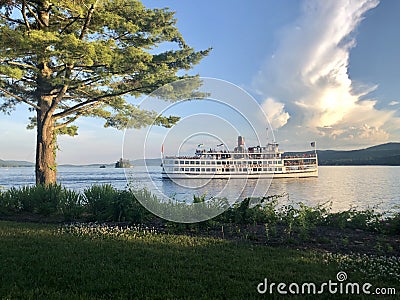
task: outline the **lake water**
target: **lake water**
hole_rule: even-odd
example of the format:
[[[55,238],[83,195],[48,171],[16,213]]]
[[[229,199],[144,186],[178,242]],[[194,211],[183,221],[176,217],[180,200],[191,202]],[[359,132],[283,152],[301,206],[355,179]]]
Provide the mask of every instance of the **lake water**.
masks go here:
[[[286,197],[282,198],[282,202],[302,202],[308,205],[314,205],[331,201],[333,211],[337,211],[347,209],[351,206],[355,206],[359,209],[376,206],[381,210],[386,210],[400,205],[400,167],[380,166],[320,166],[318,178],[288,179],[273,179],[267,195],[273,195],[287,193]],[[168,196],[172,196],[178,200],[193,200],[193,194],[201,195],[205,193],[210,196],[218,194],[227,185],[227,180],[214,180],[203,188],[193,189],[177,186],[174,182],[161,178],[161,167],[149,167],[148,173],[145,168],[138,166],[129,171],[136,187],[146,187],[155,193],[162,193]],[[124,169],[85,167],[58,167],[58,179],[65,187],[77,190],[81,190],[94,184],[110,184],[119,189],[125,189],[127,185]],[[15,186],[33,185],[34,181],[34,168],[0,168],[0,188],[5,189]],[[256,180],[249,180],[241,192],[241,197],[250,196],[256,184]],[[236,181],[231,181],[227,190],[237,199],[237,190],[242,188],[239,183],[235,187]],[[269,180],[257,183],[268,187]]]

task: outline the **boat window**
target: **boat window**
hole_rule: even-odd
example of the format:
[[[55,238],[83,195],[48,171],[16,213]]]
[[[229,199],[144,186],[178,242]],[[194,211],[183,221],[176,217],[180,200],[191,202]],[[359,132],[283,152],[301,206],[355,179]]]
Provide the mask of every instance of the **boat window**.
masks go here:
[[[263,171],[268,171],[268,168],[263,168]]]
[[[197,165],[201,164],[200,163],[197,159],[196,164]]]
[[[282,168],[278,168],[278,171],[282,171]]]
[[[185,161],[185,164],[189,164],[189,161]]]
[[[200,168],[196,168],[196,172],[200,172]]]
[[[253,171],[256,172],[257,170],[257,168],[253,168]]]
[[[174,162],[174,164],[178,164],[179,163],[176,159]]]
[[[257,161],[253,161],[253,164],[257,164]]]
[[[185,168],[185,172],[188,172],[189,170],[189,168]]]
[[[212,168],[211,171],[214,172],[216,171],[216,168]]]
[[[205,168],[201,168],[201,172],[204,172],[205,170]]]
[[[190,168],[190,171],[193,172],[194,172],[195,169],[194,168]]]
[[[180,169],[178,168],[174,168],[174,171],[178,171]]]
[[[212,163],[210,161],[206,161],[206,164],[209,165]]]
[[[190,164],[194,164],[195,162],[194,161],[190,161]]]
[[[181,171],[184,171],[184,168],[180,168]]]
[[[184,164],[184,161],[182,160],[181,159],[180,164]]]
[[[221,161],[217,161],[217,165],[221,165]]]
[[[246,172],[247,172],[247,168],[243,168],[243,171]]]
[[[206,168],[206,171],[209,172],[210,172],[210,168]]]
[[[201,161],[201,165],[205,165],[205,161]]]
[[[215,161],[211,161],[211,164],[214,165],[217,163]]]
[[[261,165],[263,162],[261,161],[257,161],[259,162],[257,163]]]
[[[262,171],[262,168],[258,168],[258,171]]]

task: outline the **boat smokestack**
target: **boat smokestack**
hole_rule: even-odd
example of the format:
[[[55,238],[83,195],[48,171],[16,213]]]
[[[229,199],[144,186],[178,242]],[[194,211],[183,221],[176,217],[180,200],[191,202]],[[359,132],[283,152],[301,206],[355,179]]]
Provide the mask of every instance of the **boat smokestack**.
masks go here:
[[[244,146],[244,137],[240,136],[238,136],[238,147]]]

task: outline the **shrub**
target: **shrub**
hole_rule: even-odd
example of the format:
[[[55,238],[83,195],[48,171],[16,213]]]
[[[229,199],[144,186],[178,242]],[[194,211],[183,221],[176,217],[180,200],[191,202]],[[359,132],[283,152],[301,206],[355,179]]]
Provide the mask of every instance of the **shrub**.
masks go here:
[[[117,192],[110,184],[106,184],[102,186],[94,185],[88,188],[83,191],[84,198],[83,199],[84,206],[86,211],[89,215],[89,220],[90,218],[94,221],[112,221],[114,213],[113,211],[112,204],[114,200],[117,196]]]
[[[84,213],[83,201],[83,197],[81,193],[72,190],[64,189],[63,190],[63,196],[60,202],[60,209],[61,213],[66,221],[70,221],[75,220],[82,218],[82,214]]]

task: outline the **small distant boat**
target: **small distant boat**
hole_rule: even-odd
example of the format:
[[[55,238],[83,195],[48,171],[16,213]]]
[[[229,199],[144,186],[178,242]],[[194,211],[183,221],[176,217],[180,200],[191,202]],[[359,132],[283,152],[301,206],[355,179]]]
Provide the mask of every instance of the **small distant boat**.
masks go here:
[[[245,148],[244,143],[244,137],[238,136],[238,146],[232,151],[219,151],[210,149],[209,151],[197,149],[194,156],[167,156],[162,158],[162,177],[174,179],[189,178],[206,178],[213,179],[236,178],[287,178],[318,177],[318,160],[314,142],[310,143],[314,149],[314,153],[309,153],[293,156],[284,154],[284,152],[279,150],[277,143],[268,143],[266,147],[260,147],[260,146]]]
[[[115,167],[116,168],[131,168],[133,167],[128,159],[126,159],[120,158],[120,160],[116,162]]]
[[[101,165],[100,168],[106,168],[106,166],[105,165]]]

